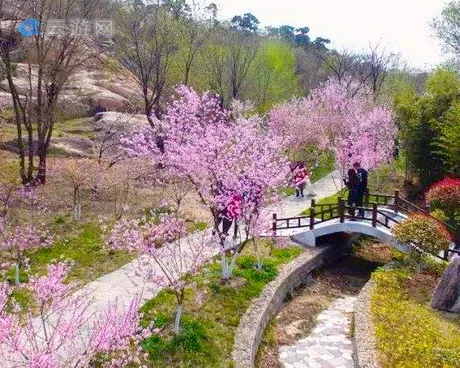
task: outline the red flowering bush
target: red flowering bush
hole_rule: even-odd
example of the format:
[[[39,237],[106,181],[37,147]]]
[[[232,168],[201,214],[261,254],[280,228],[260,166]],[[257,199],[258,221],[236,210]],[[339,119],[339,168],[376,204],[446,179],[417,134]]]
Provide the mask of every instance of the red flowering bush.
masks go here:
[[[460,179],[446,178],[434,184],[428,191],[426,195],[426,200],[430,205],[438,207],[442,209],[446,209],[448,208],[460,210]]]
[[[444,213],[448,220],[448,222],[454,226],[460,225],[460,179],[446,178],[436,183],[427,191],[426,200],[430,205],[433,210],[440,210]]]
[[[422,215],[413,215],[403,222],[395,226],[392,231],[396,239],[403,244],[412,244],[424,251],[433,254],[438,254],[439,252],[447,249],[452,241],[452,236],[445,226],[440,222],[428,216]]]

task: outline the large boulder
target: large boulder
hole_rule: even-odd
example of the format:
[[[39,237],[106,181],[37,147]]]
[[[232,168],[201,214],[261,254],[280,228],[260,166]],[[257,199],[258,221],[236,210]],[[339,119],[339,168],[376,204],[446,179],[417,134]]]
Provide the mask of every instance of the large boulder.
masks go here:
[[[120,143],[120,140],[125,134],[144,130],[150,126],[145,115],[139,114],[130,114],[111,111],[100,113],[94,120],[93,130],[96,134],[97,148],[103,158],[109,160],[117,160],[125,153]]]
[[[128,100],[122,96],[112,92],[105,90],[106,91],[101,91],[94,94],[90,99],[90,105],[93,110],[99,106],[104,108],[108,110],[119,111],[123,111],[129,107],[129,100]]]
[[[15,77],[13,77],[13,82],[19,95],[25,96],[29,94],[30,89],[30,85],[28,80]],[[3,80],[0,84],[0,89],[1,89],[7,92],[10,92],[9,84],[7,80]],[[34,96],[36,96],[36,90],[37,86],[33,81],[33,89],[32,91]]]
[[[11,94],[7,92],[0,91],[0,111],[5,109],[10,108],[13,106],[13,102]]]
[[[439,310],[455,313],[460,313],[460,257],[457,257],[448,267],[442,277],[435,289],[432,302],[432,307]]]

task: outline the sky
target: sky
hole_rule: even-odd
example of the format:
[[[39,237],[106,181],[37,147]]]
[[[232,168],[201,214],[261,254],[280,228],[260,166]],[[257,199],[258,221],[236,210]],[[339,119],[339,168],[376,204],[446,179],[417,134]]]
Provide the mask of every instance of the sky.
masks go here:
[[[276,26],[287,24],[297,27],[309,26],[311,38],[319,36],[330,39],[332,47],[339,50],[344,48],[360,51],[368,47],[369,43],[373,44],[380,43],[393,52],[400,53],[404,62],[411,68],[424,69],[430,69],[443,62],[447,57],[441,46],[440,41],[433,37],[429,24],[432,19],[441,12],[444,6],[449,0],[214,0],[219,6],[220,18],[228,19],[237,14],[252,13],[260,20],[262,26]]]

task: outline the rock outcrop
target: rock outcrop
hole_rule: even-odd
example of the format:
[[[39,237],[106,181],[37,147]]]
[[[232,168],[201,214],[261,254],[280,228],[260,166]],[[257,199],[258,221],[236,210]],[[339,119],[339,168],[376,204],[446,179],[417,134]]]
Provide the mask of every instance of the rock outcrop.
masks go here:
[[[148,121],[145,115],[137,114],[131,114],[115,112],[111,111],[98,114],[98,118],[95,119],[93,129],[96,135],[98,156],[102,152],[102,157],[109,160],[117,160],[124,151],[120,148],[120,138],[126,133],[140,131],[150,127]]]
[[[142,96],[137,82],[134,76],[125,69],[119,65],[114,66],[106,59],[101,61],[100,65],[96,68],[90,70],[83,68],[76,70],[62,90],[58,102],[58,116],[63,119],[70,119],[93,116],[97,108],[102,108],[108,111],[125,112],[132,112],[139,110],[140,102],[142,102]],[[29,80],[28,65],[19,62],[16,67],[14,82],[19,94],[25,97],[29,92]],[[4,109],[12,106],[12,102],[7,81],[0,81],[0,109]],[[32,78],[32,86],[36,87],[36,81]]]
[[[432,302],[432,307],[439,310],[455,313],[460,313],[460,257],[458,257],[449,265],[435,289]]]

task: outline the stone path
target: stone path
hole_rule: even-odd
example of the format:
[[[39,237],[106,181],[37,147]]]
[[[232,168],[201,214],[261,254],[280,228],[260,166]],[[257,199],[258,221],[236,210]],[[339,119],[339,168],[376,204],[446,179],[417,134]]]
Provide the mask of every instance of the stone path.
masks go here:
[[[117,301],[117,303],[127,307],[132,300],[141,293],[144,301],[152,298],[160,289],[155,285],[146,285],[143,277],[137,274],[138,266],[138,259],[134,261],[111,273],[107,274],[88,284],[87,287],[91,292],[94,302],[91,307],[92,311],[97,313],[104,311],[109,304]],[[299,214],[306,209],[310,207],[310,198],[296,198],[292,196],[286,198],[283,202],[281,206],[273,209],[280,217],[291,217]],[[340,180],[340,173],[336,171],[319,180],[312,185],[317,194],[316,199],[318,200],[335,194],[339,190]],[[193,238],[189,237],[183,243],[193,242]],[[206,235],[211,238],[210,231]]]
[[[313,184],[313,187],[318,196],[314,197],[317,201],[333,195],[340,191],[342,181],[340,172],[336,171],[323,178]],[[291,196],[286,198],[280,208],[275,211],[277,213],[279,218],[294,217],[300,214],[305,210],[310,207],[310,201],[311,197],[303,198],[295,198],[295,196]]]
[[[353,358],[353,347],[350,335],[351,327],[351,320],[354,309],[356,297],[348,296],[337,300],[332,303],[327,310],[322,311],[317,318],[317,325],[309,337],[297,341],[295,345],[291,346],[284,346],[279,348],[279,359],[284,368],[354,368],[355,364]]]
[[[84,288],[78,291],[87,295],[93,300],[86,312],[88,319],[78,332],[75,343],[78,345],[80,341],[87,341],[89,332],[93,319],[105,312],[108,306],[116,304],[120,312],[129,307],[132,301],[137,298],[141,297],[141,301],[144,302],[154,297],[161,289],[157,284],[147,284],[144,277],[139,274],[139,262],[146,261],[145,256],[135,260],[115,271],[102,276],[96,280],[87,284]],[[293,197],[289,197],[284,200],[281,206],[271,209],[280,216],[287,217],[295,216],[311,206],[309,198],[301,199],[297,199]],[[339,189],[336,185],[340,185],[340,174],[337,172],[333,172],[312,185],[317,194],[316,198],[321,199],[335,194]],[[210,230],[199,234],[191,235],[181,240],[181,245],[183,252],[185,252],[197,245],[197,241],[209,243],[213,241]],[[210,258],[218,253],[217,248],[211,250],[205,255]],[[38,326],[41,326],[41,322],[38,318],[32,321]],[[6,364],[6,366],[2,365],[2,368],[13,368],[15,365]]]

